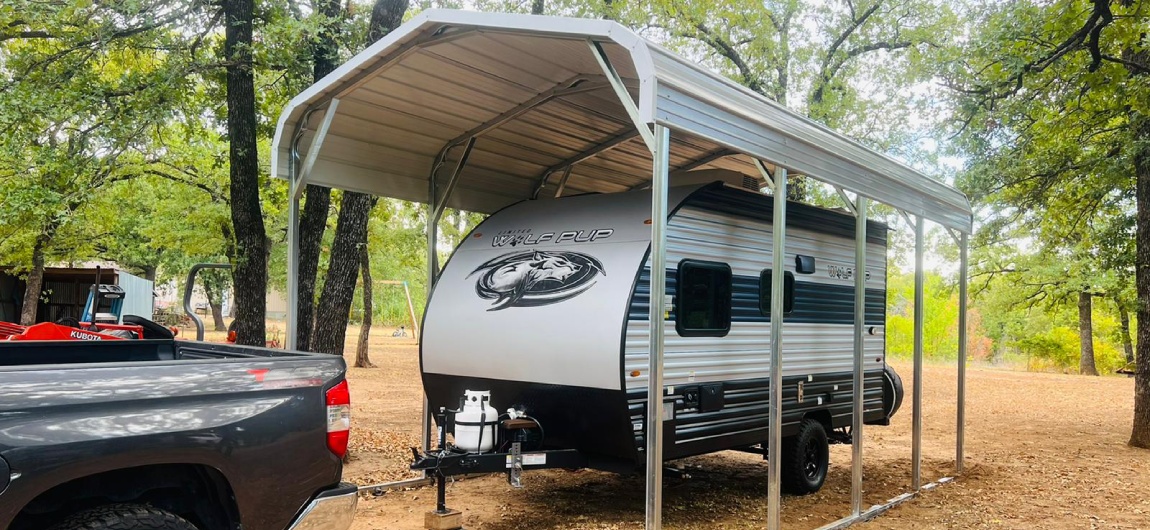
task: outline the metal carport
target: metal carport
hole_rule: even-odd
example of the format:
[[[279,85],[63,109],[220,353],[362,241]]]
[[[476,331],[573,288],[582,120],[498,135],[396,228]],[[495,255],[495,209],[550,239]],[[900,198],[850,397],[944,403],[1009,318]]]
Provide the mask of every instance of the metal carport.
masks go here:
[[[294,320],[298,312],[296,267],[299,197],[308,183],[428,204],[429,280],[433,285],[439,269],[435,253],[437,222],[446,207],[488,214],[516,201],[584,192],[611,193],[652,186],[652,292],[665,292],[666,191],[670,172],[706,168],[729,169],[760,178],[775,194],[774,255],[784,255],[786,181],[788,173],[808,176],[836,187],[864,231],[867,200],[885,203],[903,212],[916,229],[915,373],[913,395],[913,487],[920,489],[923,222],[937,222],[953,234],[961,249],[956,468],[962,469],[967,241],[972,225],[970,205],[961,192],[857,143],[650,42],[612,21],[438,10],[424,11],[293,99],[280,116],[272,150],[272,174],[290,181],[288,347],[294,347]],[[648,405],[647,528],[661,527],[663,332],[652,327],[650,351]],[[837,524],[843,525],[871,516],[883,507],[862,510],[862,304],[856,304],[855,409],[851,514]],[[772,319],[770,446],[779,447],[781,318]],[[768,529],[779,526],[779,461],[769,459]],[[773,315],[782,315],[782,275],[774,275]],[[664,318],[664,296],[651,296],[651,322]],[[858,245],[856,270],[864,270],[864,246]],[[856,274],[856,292],[860,301],[865,275]],[[429,422],[424,410],[424,444],[428,446]]]

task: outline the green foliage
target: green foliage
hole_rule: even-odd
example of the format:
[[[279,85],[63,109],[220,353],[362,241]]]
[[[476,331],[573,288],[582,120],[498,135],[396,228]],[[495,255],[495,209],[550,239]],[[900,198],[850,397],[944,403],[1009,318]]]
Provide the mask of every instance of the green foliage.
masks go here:
[[[956,145],[970,160],[959,181],[977,203],[988,206],[976,242],[974,274],[988,315],[987,323],[1002,355],[1025,356],[1029,366],[1074,367],[1079,356],[1077,299],[1080,292],[1093,293],[1094,354],[1101,373],[1126,363],[1121,354],[1123,335],[1115,330],[1116,309],[1133,307],[1135,189],[1133,156],[1140,141],[1130,120],[1146,110],[1150,87],[1141,79],[1146,68],[1130,61],[1145,44],[1145,17],[1138,3],[1065,1],[990,3],[971,6],[977,30],[949,66],[946,76],[954,108]]]
[[[1124,361],[1116,308],[1134,309],[1134,199],[1131,117],[1150,112],[1150,86],[1119,59],[1147,44],[1141,4],[1111,3],[1116,17],[1101,36],[1099,64],[1080,40],[1054,59],[1051,53],[1080,29],[1093,4],[1079,1],[945,2],[940,0],[800,2],[793,0],[695,2],[683,0],[621,1],[547,0],[547,14],[611,18],[755,90],[945,180],[957,179],[979,209],[969,330],[971,355],[985,361],[1028,363],[1033,369],[1074,369],[1078,354],[1077,293],[1094,292],[1094,342],[1099,371],[1108,372]],[[182,278],[192,263],[224,261],[235,255],[230,214],[223,69],[219,61],[222,38],[218,6],[199,0],[133,0],[54,2],[15,0],[0,5],[0,252],[5,264],[28,268],[35,244],[43,242],[49,261],[109,260],[136,272],[154,271],[160,281]],[[311,84],[313,48],[325,30],[338,37],[335,53],[341,62],[365,46],[371,2],[353,0],[337,16],[323,16],[313,5],[292,0],[257,1],[254,50],[261,173],[260,194],[270,245],[270,288],[286,290],[287,185],[265,167],[277,116],[289,98]],[[377,315],[383,325],[405,325],[410,317],[402,290],[377,281],[406,281],[419,315],[427,295],[426,207],[384,198],[372,212],[368,237]],[[929,271],[926,278],[924,344],[927,357],[952,360],[957,352],[957,291],[953,278]],[[900,261],[890,269],[886,336],[889,355],[909,356],[913,349],[913,276]],[[482,216],[449,210],[440,225],[439,257],[441,264]],[[412,8],[459,7],[527,13],[534,3],[526,0],[427,0]],[[956,247],[945,233],[929,232],[929,251],[945,264],[957,263]],[[806,198],[829,207],[841,205],[835,192],[810,185]],[[911,231],[891,232],[892,256],[909,254]],[[901,227],[897,213],[875,204],[871,216]],[[332,230],[328,230],[320,265],[326,265]],[[943,160],[942,154],[957,156],[965,167]],[[358,296],[351,315],[361,317]]]
[[[923,347],[924,357],[935,359],[957,359],[958,332],[958,302],[956,286],[950,283],[937,273],[929,272],[924,276],[924,306]],[[909,357],[913,354],[914,336],[914,272],[904,273],[893,267],[888,272],[887,299],[888,310],[886,327],[887,356]],[[972,338],[978,338],[975,333]]]

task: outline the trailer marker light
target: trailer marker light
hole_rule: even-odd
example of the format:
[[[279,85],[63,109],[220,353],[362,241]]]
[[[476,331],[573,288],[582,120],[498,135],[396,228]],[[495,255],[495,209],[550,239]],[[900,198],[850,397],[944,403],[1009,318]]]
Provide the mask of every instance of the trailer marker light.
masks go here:
[[[638,370],[634,370],[630,372],[630,376],[633,377],[637,377],[642,373]]]
[[[349,386],[345,379],[326,392],[327,436],[327,444],[330,451],[341,459],[345,457],[347,453],[349,440],[351,407]]]

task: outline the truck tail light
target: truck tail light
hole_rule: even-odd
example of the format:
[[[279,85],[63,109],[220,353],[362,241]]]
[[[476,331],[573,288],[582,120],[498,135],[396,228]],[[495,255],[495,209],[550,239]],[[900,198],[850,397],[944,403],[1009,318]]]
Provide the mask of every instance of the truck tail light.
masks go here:
[[[350,401],[350,395],[348,383],[344,380],[326,391],[327,435],[327,444],[331,452],[342,459],[347,454],[349,439],[351,406]]]

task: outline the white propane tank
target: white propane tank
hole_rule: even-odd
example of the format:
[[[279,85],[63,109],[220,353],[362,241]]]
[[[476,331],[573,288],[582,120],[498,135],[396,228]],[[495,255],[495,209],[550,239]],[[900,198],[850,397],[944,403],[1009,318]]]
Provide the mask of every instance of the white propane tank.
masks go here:
[[[455,430],[454,434],[455,446],[465,451],[481,453],[490,451],[494,446],[499,413],[490,403],[491,397],[490,391],[476,391],[466,390],[463,408],[455,416]]]

